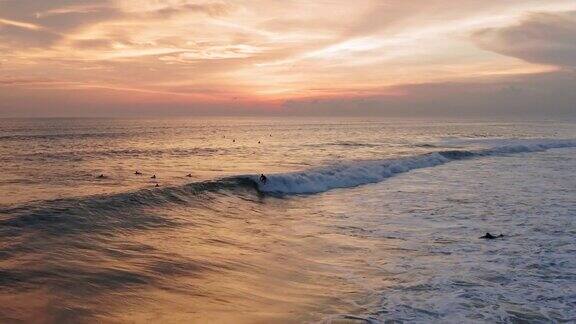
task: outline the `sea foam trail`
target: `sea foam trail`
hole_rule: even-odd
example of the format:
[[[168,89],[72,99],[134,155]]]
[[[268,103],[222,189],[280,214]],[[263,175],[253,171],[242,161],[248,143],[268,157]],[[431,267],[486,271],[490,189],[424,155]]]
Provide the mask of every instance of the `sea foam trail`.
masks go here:
[[[266,184],[258,183],[258,189],[263,192],[286,195],[293,194],[310,194],[324,192],[332,189],[353,187],[366,184],[380,182],[394,175],[421,168],[432,167],[453,161],[485,156],[494,156],[518,153],[537,152],[555,148],[576,147],[576,140],[521,140],[513,142],[507,140],[506,145],[476,150],[449,150],[408,157],[373,161],[357,162],[310,169],[301,172],[283,173],[269,175]],[[257,177],[249,176],[253,181],[257,181]]]

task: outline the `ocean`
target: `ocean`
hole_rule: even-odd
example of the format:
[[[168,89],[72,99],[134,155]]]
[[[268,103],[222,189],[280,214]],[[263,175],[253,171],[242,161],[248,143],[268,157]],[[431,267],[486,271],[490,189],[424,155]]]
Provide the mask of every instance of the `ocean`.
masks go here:
[[[551,121],[527,122],[390,119],[296,118],[72,119],[0,119],[0,323],[495,323],[525,323],[576,322],[576,123]],[[479,239],[486,232],[505,236],[494,240]],[[258,179],[262,173],[268,178],[265,184]]]

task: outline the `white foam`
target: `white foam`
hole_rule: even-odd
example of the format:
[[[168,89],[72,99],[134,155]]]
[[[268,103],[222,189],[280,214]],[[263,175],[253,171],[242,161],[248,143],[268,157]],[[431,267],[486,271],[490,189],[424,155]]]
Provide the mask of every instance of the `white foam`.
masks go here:
[[[507,140],[499,143],[507,145],[468,151],[462,151],[463,155],[456,151],[444,151],[402,158],[339,164],[334,166],[315,168],[300,172],[283,173],[268,175],[268,180],[265,184],[258,182],[259,191],[282,194],[309,194],[323,192],[337,188],[347,188],[382,181],[394,175],[416,169],[437,166],[455,160],[477,156],[493,156],[507,154],[542,151],[553,148],[576,147],[576,140]],[[257,177],[253,176],[254,181],[257,181]]]
[[[576,147],[576,140],[533,140],[505,140],[493,141],[491,142],[500,144],[478,152],[487,155],[493,155],[513,153],[520,153],[544,151],[550,149],[572,147]]]

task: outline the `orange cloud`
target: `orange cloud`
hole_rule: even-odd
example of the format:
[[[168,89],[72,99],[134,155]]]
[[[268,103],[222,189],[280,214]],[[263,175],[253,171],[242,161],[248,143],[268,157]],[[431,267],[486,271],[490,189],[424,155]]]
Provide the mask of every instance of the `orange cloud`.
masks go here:
[[[509,44],[519,44],[519,36],[543,18],[522,18],[532,11],[566,11],[573,7],[573,0],[537,0],[485,1],[467,0],[393,1],[367,0],[304,1],[296,0],[277,1],[257,0],[231,1],[199,0],[5,0],[0,2],[0,80],[20,80],[24,82],[1,83],[5,87],[16,87],[24,93],[38,87],[32,80],[51,79],[59,82],[41,86],[58,88],[58,101],[67,93],[71,101],[83,102],[77,91],[80,86],[83,91],[106,92],[107,103],[122,109],[122,103],[130,98],[146,96],[146,100],[174,104],[169,98],[177,97],[178,105],[189,103],[191,111],[208,102],[222,102],[234,106],[239,101],[279,106],[281,102],[306,98],[348,97],[397,94],[396,87],[405,84],[425,84],[485,80],[497,75],[511,76],[547,72],[558,63],[553,55],[541,55],[526,48],[533,40],[523,43],[521,50]],[[550,17],[550,32],[559,37],[563,23],[557,22],[571,13]],[[42,96],[51,96],[47,89]]]

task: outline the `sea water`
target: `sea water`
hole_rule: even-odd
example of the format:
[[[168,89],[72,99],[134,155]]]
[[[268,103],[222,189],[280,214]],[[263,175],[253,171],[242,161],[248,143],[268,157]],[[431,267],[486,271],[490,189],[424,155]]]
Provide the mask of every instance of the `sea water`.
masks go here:
[[[343,119],[251,119],[200,118],[194,119],[0,119],[0,322],[106,322],[220,323],[382,322],[570,322],[576,320],[576,124],[555,122],[452,121]],[[486,232],[505,235],[502,239],[487,241],[478,238]],[[269,178],[265,184],[257,180],[263,172]]]

